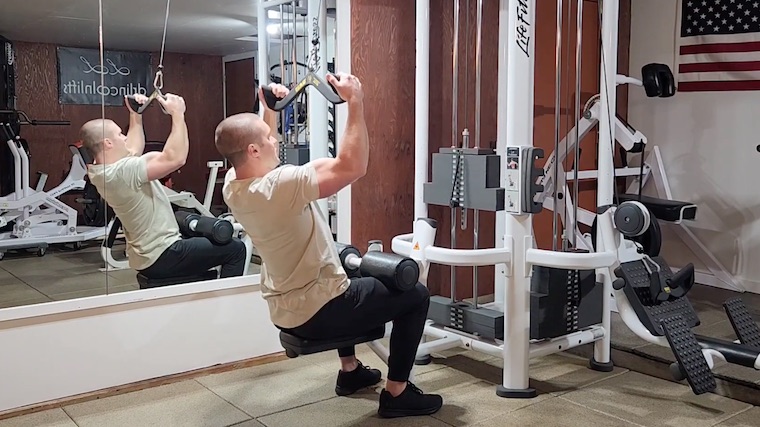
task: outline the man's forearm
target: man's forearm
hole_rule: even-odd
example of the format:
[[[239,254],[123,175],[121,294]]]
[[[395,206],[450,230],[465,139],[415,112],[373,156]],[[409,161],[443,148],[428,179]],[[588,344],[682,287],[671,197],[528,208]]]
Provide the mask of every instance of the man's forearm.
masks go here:
[[[268,135],[278,139],[277,124],[278,113],[270,109],[265,106],[264,115],[264,119],[265,123],[269,126],[270,130],[270,135]]]
[[[127,135],[127,147],[132,154],[136,156],[142,155],[145,145],[145,138],[142,120],[142,116],[135,113],[130,113],[130,118],[129,127]]]
[[[343,161],[361,171],[366,171],[368,165],[369,153],[369,141],[368,132],[364,115],[363,102],[348,103],[348,110],[346,128],[342,139],[338,146],[337,158]]]
[[[189,150],[189,144],[187,128],[185,121],[184,115],[172,115],[172,128],[163,149],[163,152],[166,157],[171,160],[184,163],[187,158]]]

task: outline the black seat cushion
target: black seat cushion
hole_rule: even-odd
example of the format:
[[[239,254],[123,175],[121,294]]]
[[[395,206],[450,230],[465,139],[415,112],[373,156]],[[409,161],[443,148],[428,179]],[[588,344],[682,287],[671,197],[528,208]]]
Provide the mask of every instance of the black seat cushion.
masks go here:
[[[137,280],[141,289],[153,288],[178,284],[202,281],[207,280],[212,280],[218,278],[218,272],[214,269],[208,270],[199,275],[181,276],[157,279],[153,278],[149,278],[140,273],[137,274]]]
[[[658,219],[670,222],[677,222],[683,220],[694,220],[696,216],[697,206],[692,203],[658,198],[649,196],[634,194],[620,194],[618,197],[618,203],[629,201],[639,201],[649,209],[652,214]]]
[[[299,355],[313,354],[345,347],[348,347],[380,339],[384,337],[385,333],[385,325],[369,331],[361,336],[349,337],[336,337],[335,339],[323,340],[314,340],[302,338],[281,330],[280,333],[280,340],[282,345],[286,350],[288,357],[295,357]]]

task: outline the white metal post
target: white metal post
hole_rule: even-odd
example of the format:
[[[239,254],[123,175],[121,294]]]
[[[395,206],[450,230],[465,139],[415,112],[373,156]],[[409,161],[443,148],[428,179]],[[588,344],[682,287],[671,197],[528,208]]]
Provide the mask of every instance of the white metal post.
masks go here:
[[[320,158],[328,157],[329,153],[328,146],[328,102],[318,91],[316,87],[310,86],[308,101],[309,147],[310,160],[313,161]],[[326,53],[327,39],[326,1],[308,1],[308,20],[310,24],[317,21],[319,29],[318,34],[319,41],[318,58],[318,74],[323,75],[328,74]],[[328,209],[327,199],[319,199],[318,203],[320,210],[327,215]],[[310,40],[312,40],[312,31],[306,30]]]
[[[351,73],[351,0],[336,0],[336,32],[335,55],[335,71]],[[347,244],[351,243],[351,187],[349,184],[337,193],[337,240]],[[334,128],[336,139],[337,150],[340,151],[340,140],[346,128],[346,111],[336,111],[336,118]]]
[[[615,140],[616,96],[618,32],[618,22],[619,4],[618,0],[607,0],[603,1],[602,21],[601,52],[602,60],[600,73],[599,132],[598,157],[597,206],[602,207],[609,206],[613,204],[614,174],[614,155],[613,144]],[[602,325],[605,331],[605,336],[600,340],[595,342],[592,368],[608,371],[612,369],[610,361],[610,306],[612,291],[610,269],[597,269],[598,274],[602,277],[603,287]],[[606,251],[613,249],[604,244],[604,234],[613,235],[612,223],[608,221],[599,221],[599,232],[597,236],[597,247],[602,248]]]
[[[269,69],[268,58],[268,34],[266,29],[267,25],[267,10],[263,3],[264,2],[259,2],[257,17],[258,26],[257,31],[257,35],[258,53],[257,57],[258,61],[258,78],[260,86],[268,84]],[[259,114],[262,118],[266,107],[260,103]]]
[[[504,347],[503,384],[497,388],[497,395],[504,397],[533,397],[537,394],[529,385],[530,273],[526,258],[526,251],[532,244],[532,214],[516,215],[507,214],[505,218],[504,243],[512,247],[511,271],[507,273],[507,284],[504,295]],[[508,22],[508,36],[500,38],[500,53],[505,49],[503,43],[508,43],[507,62],[503,63],[504,55],[499,56],[499,94],[503,93],[503,77],[506,73],[506,105],[499,104],[500,109],[506,107],[506,120],[498,120],[506,125],[506,132],[499,132],[498,138],[506,138],[506,145],[503,140],[499,146],[533,146],[534,66],[535,0],[500,0],[501,11],[508,14],[508,21],[503,21],[501,25]],[[500,111],[497,116],[504,117],[504,113]],[[507,152],[500,152],[503,157]]]
[[[508,39],[512,27],[507,25],[509,18],[509,0],[500,0],[499,19],[499,36],[497,74],[497,142],[496,149],[501,161],[500,187],[507,188],[507,176],[503,171],[507,171],[507,159],[506,154],[507,138],[506,133],[507,111],[507,75],[506,71],[509,47]],[[505,292],[507,281],[507,272],[505,264],[496,264],[495,269],[494,282],[494,309],[504,311]],[[494,239],[495,247],[504,247],[506,211],[497,211],[495,217],[495,235]]]
[[[427,206],[423,199],[423,187],[428,178],[429,124],[429,89],[430,35],[430,0],[417,0],[416,5],[416,63],[415,86],[415,148],[414,215],[413,222],[420,218],[428,218]]]

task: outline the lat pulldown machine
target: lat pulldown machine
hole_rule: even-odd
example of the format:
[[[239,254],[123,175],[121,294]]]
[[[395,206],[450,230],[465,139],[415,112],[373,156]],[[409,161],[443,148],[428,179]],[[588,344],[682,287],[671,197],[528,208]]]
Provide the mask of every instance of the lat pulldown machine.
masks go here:
[[[715,389],[711,370],[719,360],[760,369],[760,331],[739,299],[728,300],[724,305],[741,343],[693,335],[691,328],[700,322],[686,295],[694,282],[693,265],[673,273],[661,257],[650,257],[633,238],[647,230],[653,219],[647,206],[636,200],[615,201],[613,147],[615,139],[618,0],[602,1],[602,56],[598,117],[599,133],[597,206],[594,248],[581,249],[572,233],[562,239],[562,250],[535,249],[531,216],[543,210],[542,189],[543,168],[535,166],[544,153],[533,144],[533,101],[534,79],[534,32],[535,0],[500,0],[499,70],[498,94],[497,149],[480,149],[477,135],[474,148],[468,148],[468,131],[463,132],[463,143],[460,147],[455,129],[451,148],[444,148],[433,155],[432,181],[427,183],[428,163],[427,59],[421,49],[429,43],[429,0],[417,0],[418,45],[415,168],[415,201],[414,232],[393,238],[392,251],[419,263],[418,280],[426,284],[431,263],[452,266],[496,266],[494,303],[477,304],[477,289],[472,304],[456,301],[456,290],[452,279],[452,298],[433,296],[423,340],[417,351],[418,360],[436,351],[459,347],[503,358],[502,380],[496,391],[501,397],[530,398],[537,392],[529,387],[529,360],[593,342],[594,351],[589,368],[607,372],[613,369],[610,357],[610,307],[613,296],[623,320],[632,331],[645,340],[672,348],[678,362],[671,367],[675,379],[687,379],[696,394]],[[457,249],[434,246],[438,222],[426,216],[428,203],[476,211],[485,209],[496,212],[496,248]],[[390,334],[391,324],[384,331],[376,330],[338,342],[308,341],[281,332],[280,339],[289,357],[331,350],[350,344],[367,343],[387,364],[388,350],[377,340]],[[458,37],[458,2],[454,6],[454,46]],[[558,33],[561,29],[562,0],[558,1]],[[667,81],[652,86],[665,94]],[[478,23],[481,27],[482,0],[478,0]],[[578,2],[578,26],[581,22],[583,1]],[[554,185],[553,199],[558,191],[563,185]],[[560,176],[556,167],[553,180]]]

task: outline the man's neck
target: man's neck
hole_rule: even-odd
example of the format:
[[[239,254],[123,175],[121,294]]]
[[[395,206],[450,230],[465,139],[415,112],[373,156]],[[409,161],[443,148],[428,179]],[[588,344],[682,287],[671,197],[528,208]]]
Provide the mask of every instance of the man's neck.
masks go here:
[[[261,178],[273,170],[275,168],[256,167],[256,165],[246,164],[235,168],[235,175],[236,179],[241,180]]]

